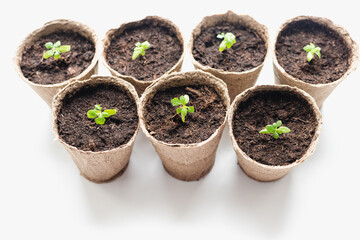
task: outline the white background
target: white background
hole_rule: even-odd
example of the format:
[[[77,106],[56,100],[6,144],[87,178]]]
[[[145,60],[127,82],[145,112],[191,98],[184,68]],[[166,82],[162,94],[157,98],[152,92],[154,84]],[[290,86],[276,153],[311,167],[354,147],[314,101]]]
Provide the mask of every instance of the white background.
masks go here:
[[[241,14],[248,14],[268,27],[272,43],[276,29],[286,20],[299,15],[325,16],[347,29],[356,42],[360,43],[359,12],[356,1],[202,1],[120,1],[64,1],[8,1],[2,4],[0,17],[1,31],[1,101],[0,230],[0,239],[156,239],[206,239],[309,239],[360,239],[359,153],[359,125],[360,109],[359,105],[360,71],[353,72],[332,94],[325,102],[321,111],[324,123],[317,150],[313,156],[281,180],[271,183],[259,183],[247,177],[238,166],[226,127],[220,143],[214,168],[206,177],[197,182],[182,182],[171,177],[165,172],[155,151],[142,132],[138,135],[128,168],[123,176],[108,184],[94,184],[81,177],[74,163],[52,133],[50,109],[15,72],[12,61],[16,48],[28,33],[50,20],[60,18],[68,18],[87,24],[96,30],[101,40],[110,28],[118,27],[122,22],[140,19],[148,15],[157,15],[168,18],[178,25],[183,34],[187,45],[192,30],[204,16],[224,12],[229,9]],[[256,84],[273,84],[273,75],[270,55]],[[187,53],[182,71],[194,70]],[[100,63],[100,74],[110,73]]]

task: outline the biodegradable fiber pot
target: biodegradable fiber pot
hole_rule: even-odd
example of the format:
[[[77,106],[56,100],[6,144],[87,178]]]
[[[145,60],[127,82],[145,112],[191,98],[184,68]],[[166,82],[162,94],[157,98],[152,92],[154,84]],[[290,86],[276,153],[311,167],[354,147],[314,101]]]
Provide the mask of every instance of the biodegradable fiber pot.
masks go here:
[[[119,77],[131,83],[135,88],[140,96],[148,86],[157,80],[162,78],[171,73],[180,71],[184,57],[184,43],[182,35],[178,27],[169,20],[156,16],[149,16],[144,19],[137,21],[125,23],[121,24],[119,28],[109,30],[103,40],[103,45],[102,62],[109,70],[113,76]],[[150,44],[149,49],[145,50],[145,55],[137,57],[134,61],[132,58],[133,51],[137,42],[141,43],[147,40]]]
[[[94,30],[87,26],[81,23],[69,20],[61,19],[57,20],[54,20],[44,24],[42,27],[34,31],[27,36],[18,47],[14,60],[16,70],[19,75],[50,107],[54,96],[59,90],[71,82],[77,80],[81,80],[88,79],[92,75],[97,73],[99,54],[99,46],[98,39]],[[74,32],[87,39],[93,44],[95,51],[92,59],[89,64],[79,75],[70,77],[70,78],[60,82],[45,84],[36,83],[25,77],[21,67],[24,51],[30,47],[34,46],[35,43],[44,37],[52,34],[61,33],[63,32]],[[51,74],[49,77],[46,77],[47,80],[52,78]],[[53,59],[51,58],[45,61],[53,61]],[[39,60],[43,62],[42,55]],[[45,45],[43,47],[45,52],[46,50]],[[74,68],[79,64],[75,63]],[[68,71],[73,72],[73,70],[67,69]],[[55,39],[51,41],[56,41],[60,39]],[[59,74],[59,76],[64,75],[66,74]],[[73,58],[78,59],[78,56]]]
[[[182,73],[173,73],[154,83],[150,87],[146,89],[141,99],[140,108],[141,127],[145,135],[149,138],[162,161],[164,167],[170,175],[178,179],[186,181],[192,181],[197,180],[206,175],[211,169],[214,163],[216,152],[226,121],[230,101],[225,83],[211,74],[200,71]],[[176,107],[171,105],[170,100],[175,97],[179,97],[186,94],[190,97],[189,106],[195,106],[195,113],[187,113],[185,123],[182,122],[180,116],[176,114]],[[154,119],[160,119],[156,125],[153,125]]]
[[[192,32],[189,44],[190,55],[194,67],[210,73],[224,81],[227,85],[231,101],[240,93],[250,87],[254,86],[262,68],[268,52],[269,44],[269,39],[267,27],[259,23],[247,15],[238,15],[229,10],[224,14],[220,14],[204,17]],[[240,32],[236,36],[236,42],[231,48],[220,53],[218,49],[222,39],[217,39],[216,36],[221,31],[226,33],[227,28]],[[204,45],[205,50],[201,50],[197,58],[194,54],[197,39],[205,29],[220,27],[218,31],[212,32],[211,39],[207,39],[207,35],[203,37]],[[199,57],[207,59],[211,58],[214,66],[227,62],[236,64],[237,59],[241,59],[235,67],[230,65],[219,67],[205,65],[199,61]],[[235,69],[238,70],[224,70],[224,67]],[[209,51],[213,51],[212,56],[208,56]],[[234,57],[230,58],[232,54]]]
[[[315,100],[318,106],[321,107],[324,101],[337,86],[353,71],[357,68],[359,57],[359,47],[352,39],[349,34],[343,27],[336,25],[331,21],[325,18],[306,16],[300,16],[289,20],[282,25],[276,35],[273,56],[273,65],[276,84],[283,84],[297,87],[309,93]],[[321,60],[316,56],[309,64],[306,60],[306,53],[302,48],[310,42],[312,42],[317,46],[321,47]],[[298,50],[296,51],[290,48],[296,46]],[[279,56],[283,58],[283,63],[279,60]],[[279,53],[281,47],[282,55]],[[284,64],[290,65],[287,68]]]
[[[229,125],[230,136],[237,156],[239,165],[248,176],[256,180],[265,182],[272,181],[279,179],[286,175],[290,170],[306,160],[312,155],[315,150],[322,124],[322,120],[320,111],[312,97],[305,92],[297,88],[283,85],[260,85],[251,88],[236,97],[230,108],[228,121]],[[260,134],[259,131],[280,119],[283,125],[290,128],[292,132],[281,134],[277,140],[271,134]]]
[[[53,105],[53,130],[58,140],[68,152],[84,177],[93,182],[103,182],[111,180],[121,175],[128,165],[134,142],[138,132],[139,126],[138,108],[139,99],[133,86],[124,80],[115,77],[107,76],[94,76],[87,80],[73,82],[60,91],[54,98]],[[107,118],[104,125],[96,125],[94,119],[87,118],[87,110],[93,109],[95,104],[100,104],[104,109],[117,109],[117,113]]]

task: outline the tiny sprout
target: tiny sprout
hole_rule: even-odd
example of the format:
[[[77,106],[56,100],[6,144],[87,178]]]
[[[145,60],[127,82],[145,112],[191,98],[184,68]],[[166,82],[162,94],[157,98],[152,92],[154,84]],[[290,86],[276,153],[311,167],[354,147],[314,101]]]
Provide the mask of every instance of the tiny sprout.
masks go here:
[[[186,106],[186,105],[189,101],[189,96],[187,95],[184,95],[180,96],[180,99],[176,98],[172,99],[171,102],[173,106],[176,106],[183,105],[176,109],[177,114],[181,114],[181,118],[184,123],[185,121],[185,117],[187,114],[187,112],[192,113],[194,112],[194,107],[192,106]]]
[[[111,115],[115,115],[117,111],[115,110],[117,109],[107,109],[102,112],[101,113],[102,107],[99,106],[101,105],[96,104],[94,109],[89,110],[87,113],[87,117],[92,119],[95,118],[95,123],[101,125],[103,125],[104,124],[106,120],[104,119],[110,117]]]
[[[132,60],[134,60],[141,54],[143,57],[145,54],[145,50],[149,48],[150,45],[148,41],[146,41],[140,44],[140,42],[137,42],[135,45],[134,51],[132,56]]]
[[[303,51],[304,49],[307,53],[307,61],[310,62],[313,58],[315,53],[320,59],[321,57],[321,49],[320,47],[316,47],[313,43],[309,43],[311,44],[304,46]]]
[[[227,34],[222,33],[217,35],[217,38],[222,39],[223,39],[219,47],[219,51],[221,52],[227,48],[231,48],[234,43],[236,43],[235,37],[236,38],[234,34],[230,32],[225,33]]]
[[[267,134],[272,134],[275,139],[279,138],[279,134],[280,135],[284,133],[289,133],[291,130],[288,128],[284,126],[280,126],[282,125],[282,121],[280,120],[271,125],[267,125],[265,129],[262,130],[258,133]]]
[[[56,60],[61,57],[60,56],[61,53],[70,51],[71,47],[70,45],[61,45],[61,43],[62,42],[58,41],[54,44],[51,42],[47,42],[45,45],[46,48],[50,50],[46,51],[43,55],[43,58],[46,59],[50,57],[54,56],[55,61]]]

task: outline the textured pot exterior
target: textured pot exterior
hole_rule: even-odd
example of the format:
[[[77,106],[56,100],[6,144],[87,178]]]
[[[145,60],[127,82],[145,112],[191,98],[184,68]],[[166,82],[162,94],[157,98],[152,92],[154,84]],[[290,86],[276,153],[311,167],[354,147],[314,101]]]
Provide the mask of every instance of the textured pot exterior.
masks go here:
[[[98,72],[98,61],[100,53],[98,39],[96,34],[94,30],[87,26],[81,23],[69,20],[63,19],[57,19],[49,22],[45,24],[40,28],[34,31],[27,36],[18,47],[14,60],[15,68],[18,74],[51,108],[52,101],[57,92],[68,84],[74,81],[79,80],[84,80],[89,78]],[[48,85],[34,83],[25,77],[22,72],[20,65],[22,58],[22,54],[25,47],[33,44],[33,42],[45,35],[47,35],[60,30],[62,31],[66,30],[70,30],[78,33],[92,41],[95,47],[95,53],[93,58],[89,66],[81,73],[77,76],[60,83],[54,84],[46,84]]]
[[[229,112],[229,117],[228,119],[230,136],[232,141],[233,146],[237,156],[239,165],[246,174],[250,177],[258,181],[266,182],[278,180],[287,174],[290,170],[306,160],[314,153],[317,144],[319,140],[319,135],[321,130],[322,122],[322,117],[320,111],[315,102],[313,98],[308,94],[302,90],[297,88],[283,85],[258,85],[247,90],[241,94],[236,97],[231,106]],[[262,164],[252,159],[244,152],[240,148],[235,139],[233,132],[233,118],[239,103],[244,101],[250,97],[253,92],[258,91],[265,91],[263,90],[284,91],[289,91],[294,92],[298,94],[304,98],[310,105],[315,114],[318,124],[312,141],[308,149],[301,158],[297,160],[291,164],[282,166],[273,166]]]
[[[164,167],[169,174],[178,179],[186,181],[192,181],[197,180],[209,173],[213,166],[214,165],[216,152],[225,124],[222,124],[218,130],[212,141],[209,141],[204,144],[195,147],[185,146],[172,146],[153,139],[153,138],[150,139],[163,164]]]
[[[163,163],[165,169],[175,178],[186,181],[192,181],[197,180],[206,175],[211,169],[214,163],[216,152],[227,118],[227,113],[222,124],[219,127],[208,139],[202,142],[193,144],[171,144],[155,139],[148,131],[146,127],[146,122],[144,118],[144,114],[146,110],[145,105],[157,92],[172,87],[188,85],[208,85],[214,87],[214,88],[222,98],[227,110],[229,109],[230,103],[226,84],[221,80],[208,73],[200,71],[192,71],[194,72],[178,73],[174,73],[169,75],[165,78],[153,83],[150,87],[145,90],[140,102],[140,111],[141,127],[145,135],[149,138]]]
[[[230,11],[229,11],[224,14],[220,14],[204,17],[203,19],[192,32],[191,38],[188,46],[192,62],[195,68],[203,71],[208,72],[217,77],[223,80],[227,85],[231,101],[233,101],[236,96],[245,90],[253,86],[254,86],[261,71],[269,51],[269,39],[267,27],[259,23],[249,16],[247,15],[238,15]],[[241,72],[230,72],[218,69],[203,65],[194,59],[194,57],[192,53],[194,41],[200,34],[203,29],[217,24],[221,22],[227,22],[244,25],[248,28],[253,30],[261,36],[264,41],[267,52],[264,60],[262,64],[250,70]]]
[[[57,121],[59,111],[62,105],[62,101],[66,95],[84,86],[95,85],[102,83],[108,83],[113,84],[127,90],[129,94],[135,101],[139,113],[139,99],[135,89],[132,85],[125,81],[116,77],[108,76],[94,76],[89,79],[82,81],[76,81],[70,84],[63,89],[54,97],[53,106],[53,130],[57,138],[67,151],[79,169],[81,174],[89,180],[97,183],[108,181],[117,176],[125,170],[128,164],[134,143],[139,129],[140,119],[139,120],[137,128],[132,138],[125,144],[110,150],[95,152],[91,151],[84,151],[72,146],[65,142],[59,137]]]
[[[347,76],[352,72],[356,70],[359,60],[359,48],[357,44],[352,39],[347,31],[343,27],[336,25],[331,21],[325,18],[316,17],[308,16],[300,16],[289,20],[282,25],[278,31],[274,42],[273,51],[273,65],[275,81],[276,84],[282,84],[297,87],[303,90],[311,95],[315,100],[318,106],[321,107],[324,101],[339,84],[346,79]],[[351,54],[350,60],[350,64],[349,68],[341,78],[331,83],[321,84],[313,84],[307,83],[303,81],[298,78],[292,76],[285,71],[280,65],[276,57],[276,43],[279,35],[282,30],[289,24],[293,22],[304,20],[309,19],[327,27],[338,33],[339,35],[343,37],[345,43],[350,50]]]
[[[125,23],[121,24],[119,28],[109,30],[106,34],[102,42],[103,44],[102,62],[112,75],[119,77],[129,82],[133,85],[140,96],[144,92],[146,88],[154,82],[160,79],[164,78],[169,74],[175,72],[180,72],[184,58],[184,41],[181,33],[178,27],[173,23],[170,20],[156,16],[149,16],[144,19],[138,21]],[[116,33],[122,33],[127,29],[132,28],[143,25],[145,21],[149,21],[150,20],[158,23],[158,25],[163,26],[169,28],[173,32],[180,42],[183,50],[180,58],[176,64],[168,71],[157,79],[150,81],[144,81],[136,79],[135,77],[124,75],[118,72],[109,65],[106,59],[106,53],[109,46]]]

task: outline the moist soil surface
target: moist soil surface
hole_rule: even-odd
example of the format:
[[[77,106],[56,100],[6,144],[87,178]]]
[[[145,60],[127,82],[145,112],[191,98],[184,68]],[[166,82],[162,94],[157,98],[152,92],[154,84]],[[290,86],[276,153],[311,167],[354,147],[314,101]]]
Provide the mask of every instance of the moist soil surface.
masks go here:
[[[138,123],[137,107],[135,102],[127,91],[117,86],[110,84],[101,84],[94,86],[86,86],[75,92],[66,96],[63,101],[63,105],[59,111],[57,123],[60,138],[70,145],[86,151],[100,151],[109,150],[125,144],[131,139],[137,129]],[[97,125],[94,120],[87,117],[87,111],[94,108],[95,104],[100,104],[103,112],[106,109],[116,109],[117,113],[107,118],[104,125]]]
[[[79,34],[71,31],[66,31],[62,32],[56,32],[42,37],[36,41],[33,45],[25,47],[20,65],[20,67],[25,77],[31,81],[38,84],[53,84],[60,83],[69,79],[77,76],[83,72],[90,64],[94,56],[95,48],[93,42]],[[52,57],[46,59],[42,58],[45,51],[49,50],[45,48],[45,43],[50,42],[54,43],[60,41],[62,45],[70,45],[72,49],[68,52],[62,53],[60,58],[56,60]]]
[[[313,138],[318,124],[315,114],[306,101],[296,93],[281,91],[263,91],[255,91],[248,99],[238,105],[233,118],[233,132],[237,143],[242,150],[252,159],[260,163],[268,165],[287,165],[292,163],[301,158],[308,149]],[[279,120],[281,120],[283,125],[291,129],[292,132],[281,134],[277,140],[271,134],[260,134],[259,132],[267,126]]]
[[[266,49],[264,40],[254,31],[239,24],[235,25],[223,22],[216,26],[209,27],[202,30],[200,34],[194,40],[192,52],[194,59],[204,65],[217,69],[221,69],[225,71],[238,72],[246,71],[261,65],[264,61],[267,49]],[[226,49],[222,52],[219,51],[219,46],[222,41],[222,39],[217,38],[217,34],[231,32],[236,36],[236,42],[230,49]]]
[[[122,75],[131,76],[139,80],[148,81],[157,79],[171,69],[179,60],[183,51],[183,47],[173,31],[163,26],[153,26],[156,22],[149,20],[145,20],[143,25],[125,30],[122,34],[116,33],[109,46],[106,52],[106,60],[111,67]],[[141,43],[147,40],[150,44],[149,48],[145,51],[145,56],[141,55],[134,60],[132,60],[132,55],[137,42]]]
[[[222,100],[214,88],[204,85],[195,85],[193,86],[186,86],[169,88],[163,91],[157,92],[152,99],[148,101],[144,115],[146,123],[146,128],[153,137],[161,141],[172,144],[184,144],[199,143],[209,138],[218,128],[223,123],[226,113],[226,107]],[[180,96],[186,94],[188,95],[190,100],[187,106],[194,106],[194,113],[187,113],[185,120],[186,121],[182,123],[181,116],[176,113],[177,106],[172,106],[171,101],[175,97],[180,98]]]
[[[281,67],[289,74],[305,82],[312,84],[322,84],[334,82],[343,76],[349,67],[350,49],[346,46],[342,37],[331,29],[323,25],[317,23],[311,20],[301,20],[289,24],[287,27],[282,30],[278,37],[276,44],[276,57]],[[313,59],[309,62],[306,59],[307,53],[302,48],[310,43],[314,43],[316,46],[321,48],[321,59],[316,54]]]

